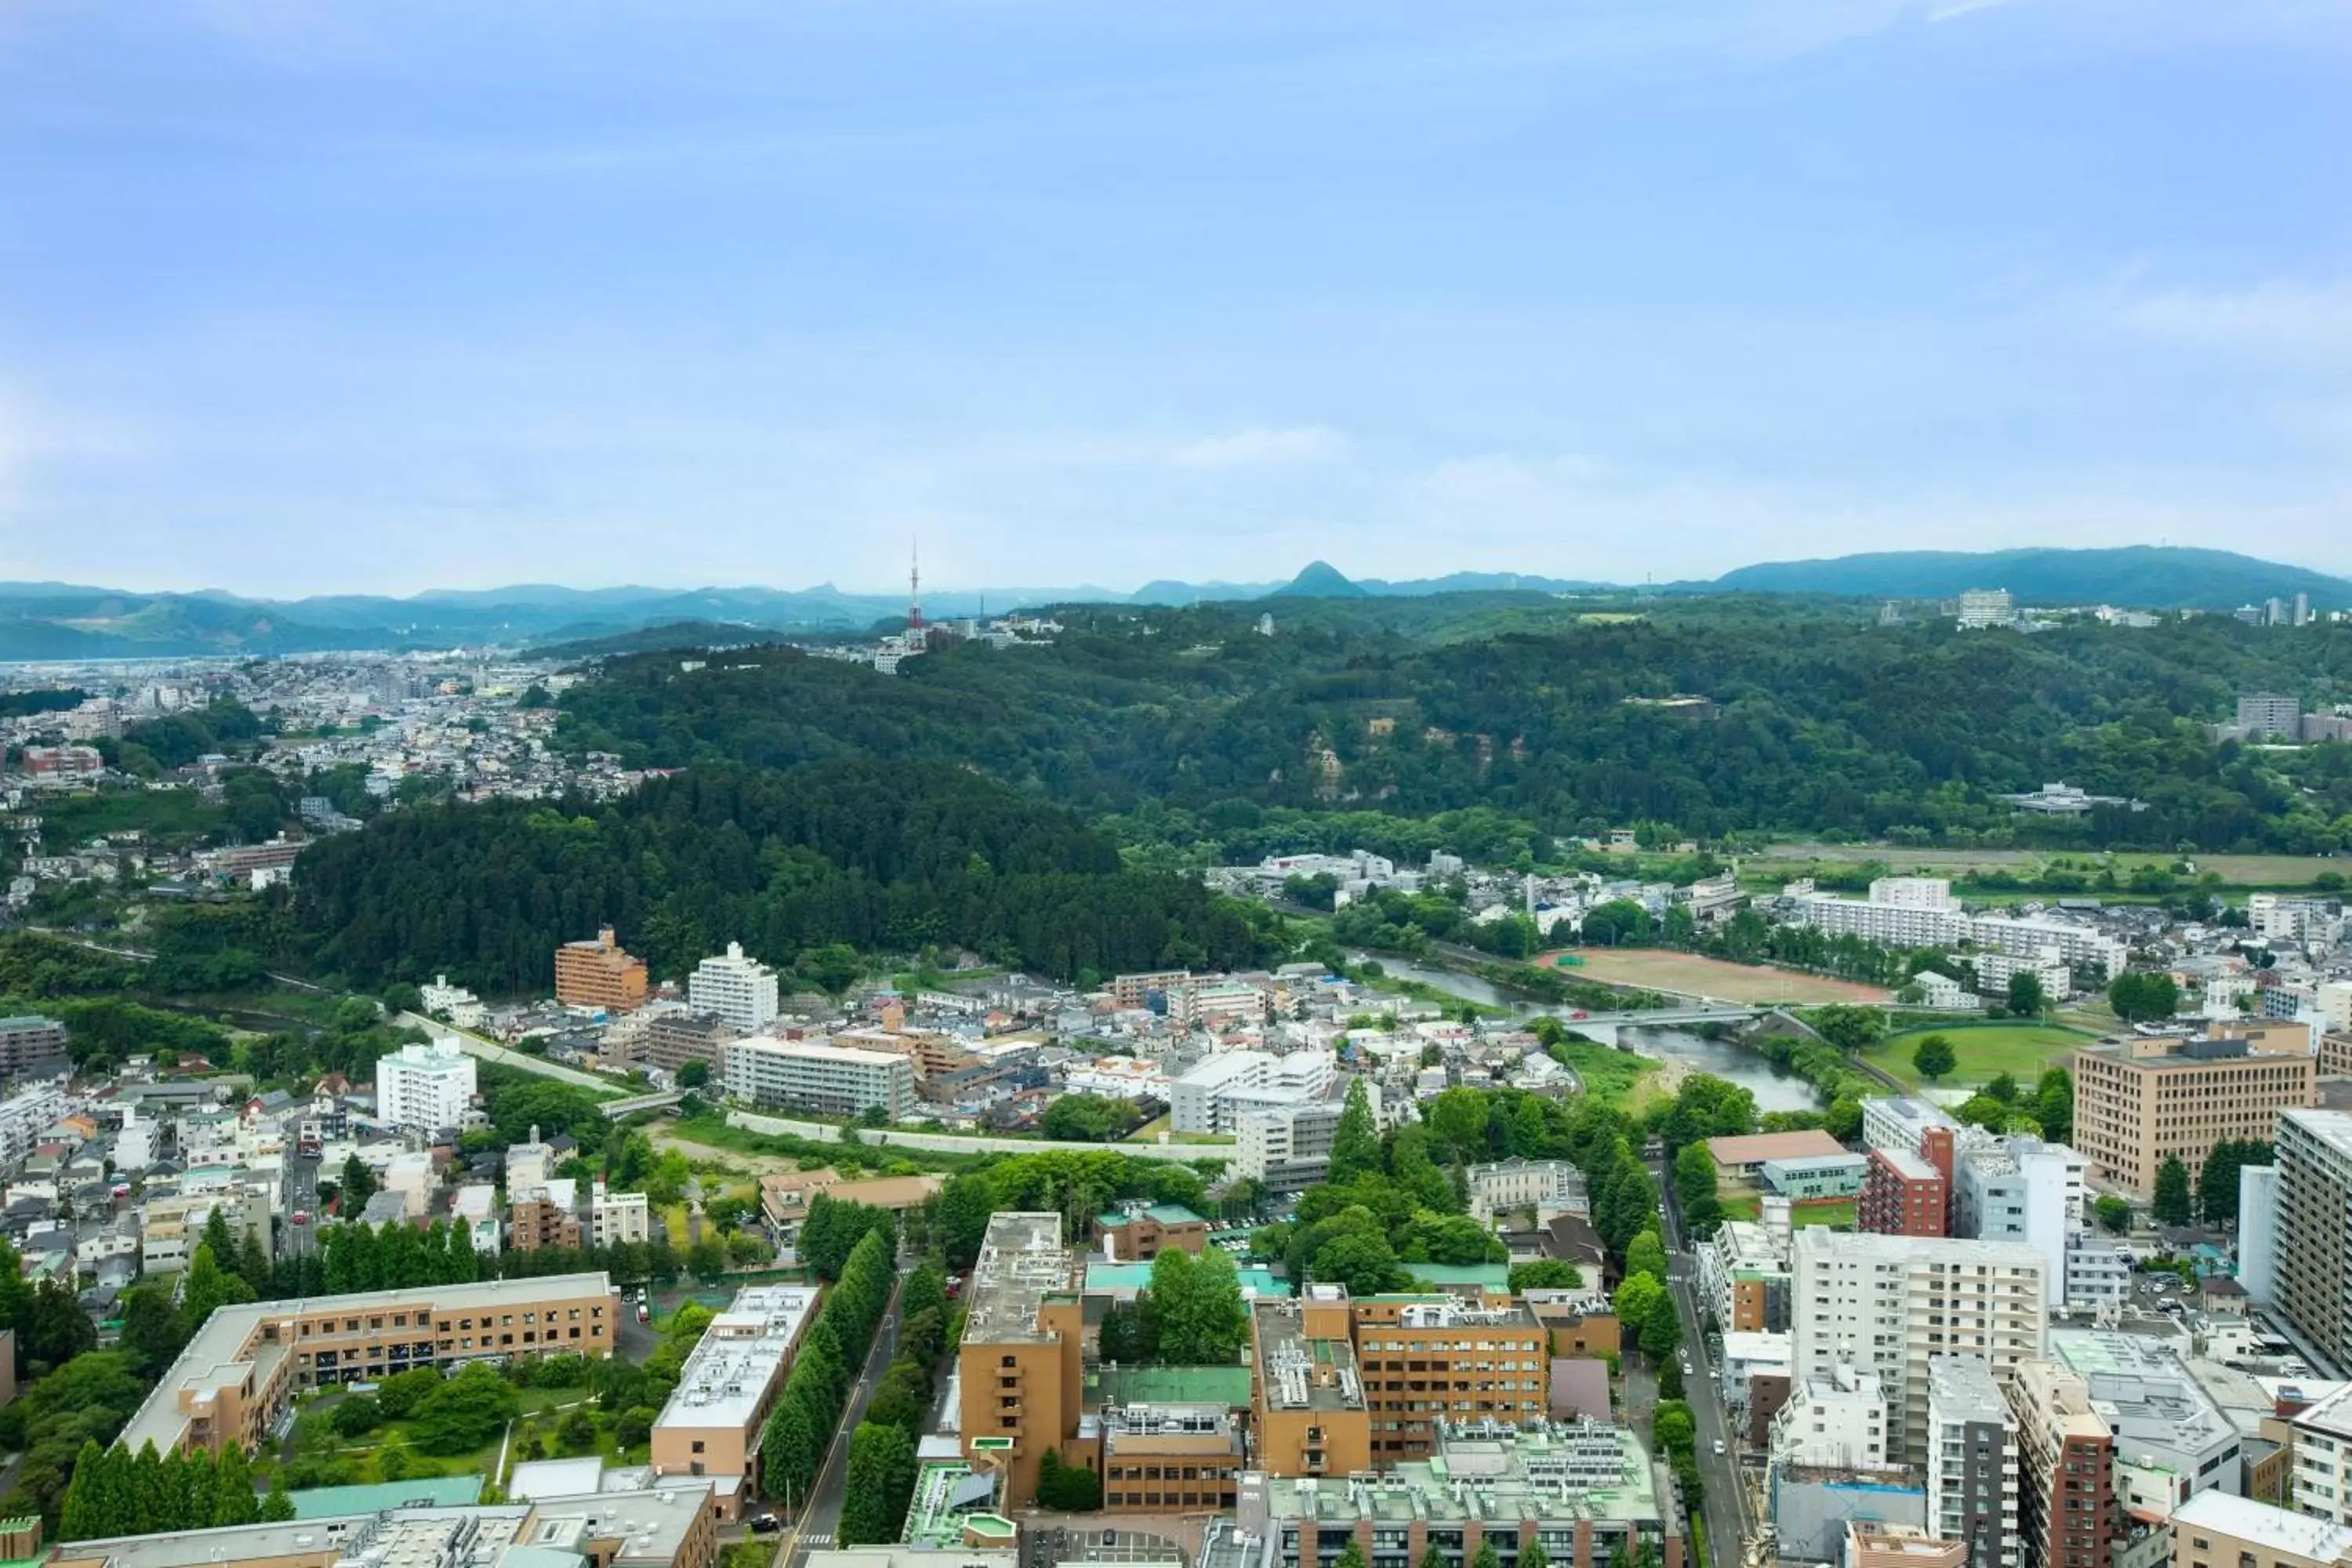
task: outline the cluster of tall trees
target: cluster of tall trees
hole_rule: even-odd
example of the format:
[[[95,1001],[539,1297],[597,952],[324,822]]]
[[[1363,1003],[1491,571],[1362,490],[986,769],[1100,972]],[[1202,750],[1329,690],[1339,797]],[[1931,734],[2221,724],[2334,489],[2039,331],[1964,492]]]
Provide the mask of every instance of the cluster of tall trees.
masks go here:
[[[847,1489],[838,1534],[844,1545],[894,1542],[901,1535],[916,1478],[916,1449],[928,1413],[939,1368],[961,1337],[961,1313],[950,1319],[944,1272],[936,1262],[926,1262],[908,1277],[900,1296],[900,1329],[895,1356],[880,1380],[865,1418],[852,1435],[847,1464]]]
[[[1159,1363],[1184,1365],[1231,1365],[1249,1336],[1249,1321],[1234,1264],[1224,1251],[1213,1247],[1198,1256],[1171,1247],[1155,1258],[1149,1287],[1131,1304],[1113,1306],[1100,1328],[1101,1359],[1123,1363]]]
[[[317,965],[373,984],[446,972],[493,991],[544,990],[557,945],[609,924],[661,973],[680,973],[731,939],[781,967],[835,945],[901,952],[952,942],[1023,969],[1065,977],[1162,967],[1238,968],[1276,956],[1270,915],[1212,895],[1193,879],[1126,869],[1113,843],[1070,815],[954,766],[895,767],[846,759],[782,774],[714,763],[654,782],[625,799],[565,813],[511,802],[403,810],[308,849],[293,888],[297,941]]]
[[[2217,1226],[2235,1223],[2240,1214],[2240,1173],[2243,1168],[2273,1165],[2275,1157],[2272,1145],[2262,1141],[2225,1141],[2215,1145],[2198,1173],[2195,1212],[2207,1225]]]
[[[2126,969],[2114,976],[2108,986],[2108,1002],[2117,1016],[2128,1022],[2156,1022],[2169,1018],[2179,1011],[2180,1000],[2178,984],[2169,972]]]
[[[206,1449],[160,1456],[152,1441],[142,1446],[136,1456],[119,1445],[106,1448],[93,1438],[83,1445],[63,1502],[58,1537],[67,1542],[290,1520],[296,1513],[287,1492],[274,1489],[266,1500],[256,1492],[242,1446],[232,1442],[217,1458]]]
[[[796,1250],[824,1281],[837,1280],[858,1246],[870,1234],[877,1234],[895,1247],[898,1233],[898,1216],[889,1209],[834,1198],[821,1192],[811,1201],[797,1235]]]
[[[1375,800],[1399,816],[1486,806],[1557,835],[1647,820],[1703,838],[1755,829],[2096,846],[2327,851],[2352,840],[2352,773],[2212,741],[2202,730],[2244,689],[2321,691],[2345,667],[2343,627],[2282,640],[2209,617],[2140,630],[2071,626],[2035,638],[1980,638],[1939,624],[1883,629],[1844,608],[1697,601],[1652,605],[1639,620],[1591,625],[1555,606],[1475,626],[1402,624],[1385,605],[1334,609],[1311,631],[1261,639],[1240,606],[1075,616],[1057,645],[1010,659],[986,647],[943,648],[888,677],[783,648],[736,650],[688,675],[668,654],[621,659],[562,697],[567,742],[671,767],[718,755],[782,768],[845,754],[971,763],[1011,783],[1094,808],[1134,812],[1147,798],[1202,813],[1227,800],[1301,811]],[[2068,821],[2022,820],[2001,797],[2058,776],[2145,804]],[[1699,692],[1717,707],[1693,714],[1643,704],[1673,692]],[[1436,605],[1438,619],[1476,607]]]
[[[808,1331],[762,1434],[762,1488],[768,1496],[787,1501],[804,1499],[839,1423],[850,1392],[889,1300],[894,1278],[895,1247],[880,1230],[870,1230],[857,1242]]]
[[[13,1244],[0,1237],[0,1325],[15,1331],[19,1380],[27,1380],[66,1363],[96,1345],[97,1336],[68,1280],[48,1279],[35,1283],[24,1279],[21,1258]]]

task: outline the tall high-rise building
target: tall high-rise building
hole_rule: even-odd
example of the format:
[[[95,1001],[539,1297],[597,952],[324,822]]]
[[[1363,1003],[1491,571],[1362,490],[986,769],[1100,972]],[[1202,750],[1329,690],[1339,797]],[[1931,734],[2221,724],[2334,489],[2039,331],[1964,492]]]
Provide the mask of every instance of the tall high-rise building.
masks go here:
[[[2109,1568],[2114,1546],[2124,1532],[2114,1488],[2115,1437],[2093,1406],[2087,1381],[2061,1363],[2035,1358],[2021,1363],[2003,1391],[2017,1418],[2021,1556],[2024,1568]]]
[[[2352,1286],[2352,1113],[2300,1108],[2284,1111],[2277,1117],[2273,1144],[2277,1174],[2272,1265],[2274,1277],[2273,1310],[2309,1352],[2337,1372],[2352,1367],[2352,1312],[2347,1312],[2347,1294]]]
[[[1969,1568],[2017,1568],[2020,1552],[2019,1505],[2016,1484],[2017,1421],[1993,1377],[1990,1363],[1979,1356],[1937,1356],[1931,1359],[1928,1401],[1927,1488],[1930,1531],[1938,1539],[1966,1543]]]
[[[692,1008],[718,1015],[741,1035],[757,1034],[778,1016],[778,981],[774,970],[747,956],[739,942],[730,942],[724,955],[704,958],[688,978],[688,1000]]]
[[[1925,1465],[1928,1440],[1929,1364],[1937,1355],[1963,1354],[1985,1358],[1997,1379],[2005,1379],[2020,1363],[2045,1353],[2048,1309],[2055,1285],[2042,1252],[2022,1243],[1848,1233],[1808,1226],[1794,1235],[1791,1325],[1794,1376],[1822,1376],[1842,1363],[1877,1373],[1888,1391],[1889,1450],[1907,1465]]]

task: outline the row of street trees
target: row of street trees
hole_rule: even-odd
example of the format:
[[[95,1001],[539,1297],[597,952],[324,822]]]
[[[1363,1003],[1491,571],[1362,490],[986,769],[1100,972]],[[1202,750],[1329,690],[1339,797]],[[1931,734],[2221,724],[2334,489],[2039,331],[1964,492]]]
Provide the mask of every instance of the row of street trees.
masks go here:
[[[892,1237],[880,1228],[867,1231],[851,1252],[806,1337],[762,1435],[762,1486],[785,1501],[805,1497],[840,1421],[856,1379],[889,1300],[894,1275],[894,1247]]]

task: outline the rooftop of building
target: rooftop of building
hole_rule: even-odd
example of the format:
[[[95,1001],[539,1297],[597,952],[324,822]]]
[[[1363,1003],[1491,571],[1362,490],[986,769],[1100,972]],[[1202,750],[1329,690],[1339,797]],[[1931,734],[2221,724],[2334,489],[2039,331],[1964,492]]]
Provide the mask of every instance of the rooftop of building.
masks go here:
[[[2352,1155],[2352,1113],[2340,1110],[2294,1108],[2283,1110],[2279,1115],[2294,1123],[2299,1130],[2316,1141],[2347,1155]]]
[[[1003,1212],[992,1216],[971,1279],[969,1310],[963,1341],[967,1344],[1039,1342],[1050,1336],[1038,1325],[1038,1310],[1047,1297],[1066,1292],[1072,1286],[1072,1258],[1062,1241],[1062,1218],[1057,1213]]]
[[[1937,1355],[1929,1359],[1929,1405],[1940,1420],[2001,1425],[2012,1419],[2008,1405],[1993,1377],[1990,1363],[1981,1356]]]
[[[1097,1224],[1101,1228],[1120,1228],[1133,1222],[1139,1215],[1147,1216],[1162,1226],[1204,1225],[1208,1223],[1204,1217],[1186,1205],[1173,1202],[1141,1206],[1134,1212],[1108,1214],[1098,1216]]]
[[[1089,1419],[1101,1433],[1106,1454],[1151,1455],[1241,1458],[1243,1451],[1241,1428],[1230,1410],[1221,1405],[1136,1404],[1102,1409]]]
[[[1926,1237],[1842,1231],[1816,1226],[1797,1228],[1792,1238],[1793,1254],[1799,1258],[1814,1258],[1880,1261],[1909,1261],[1925,1258],[1945,1265],[1985,1265],[2045,1267],[2040,1250],[2025,1243],[1957,1237]]]
[[[386,1483],[309,1488],[289,1493],[297,1521],[407,1508],[457,1508],[478,1502],[485,1480],[479,1474],[409,1479]]]
[[[1843,1147],[1826,1132],[1816,1128],[1791,1131],[1713,1138],[1707,1142],[1708,1152],[1717,1163],[1727,1165],[1754,1163],[1775,1159],[1792,1159],[1844,1153]]]
[[[2171,1349],[2155,1338],[2107,1330],[2058,1330],[2050,1334],[2051,1354],[2086,1380],[2092,1405],[2117,1437],[2119,1456],[2131,1457],[2135,1445],[2158,1444],[2192,1454],[2235,1437],[2236,1429]]]
[[[743,1427],[751,1421],[769,1388],[781,1374],[814,1311],[819,1292],[813,1287],[761,1284],[741,1289],[728,1309],[715,1316],[681,1370],[677,1383],[656,1423],[656,1427]]]
[[[1890,1166],[1902,1180],[1916,1182],[1941,1178],[1941,1172],[1919,1154],[1907,1150],[1873,1150],[1874,1155]]]
[[[1300,1302],[1295,1299],[1258,1300],[1252,1307],[1253,1335],[1261,1390],[1267,1407],[1273,1410],[1321,1409],[1356,1410],[1366,1407],[1352,1343],[1345,1338],[1312,1339],[1307,1333]]]
[[[1525,1518],[1551,1522],[1581,1520],[1643,1521],[1660,1520],[1658,1475],[1638,1437],[1625,1429],[1598,1422],[1507,1435],[1447,1436],[1434,1458],[1336,1480],[1277,1478],[1268,1483],[1269,1516],[1274,1520],[1309,1520],[1329,1524],[1477,1521],[1516,1527]]]
[[[1085,1289],[1091,1293],[1126,1294],[1149,1289],[1154,1265],[1148,1263],[1114,1263],[1089,1260],[1086,1266]],[[1244,1266],[1237,1268],[1237,1276],[1244,1296],[1271,1296],[1287,1294],[1286,1287],[1264,1266]]]
[[[528,1504],[404,1510],[78,1542],[69,1551],[72,1557],[102,1559],[112,1568],[205,1568],[222,1562],[312,1557],[323,1553],[356,1559],[364,1552],[389,1568],[451,1563],[468,1565],[494,1563],[500,1550],[515,1543],[534,1510]],[[451,1552],[470,1534],[474,1550]]]
[[[1111,1407],[1135,1404],[1212,1405],[1231,1407],[1246,1406],[1250,1401],[1252,1375],[1249,1368],[1234,1365],[1118,1365],[1114,1363],[1090,1366],[1086,1373],[1084,1402],[1089,1407]]]
[[[159,1380],[121,1435],[121,1441],[134,1451],[152,1440],[160,1452],[176,1444],[190,1417],[178,1407],[183,1392],[212,1390],[244,1380],[247,1366],[271,1362],[288,1352],[287,1344],[262,1342],[250,1363],[242,1358],[247,1343],[265,1321],[294,1320],[314,1314],[363,1312],[397,1307],[423,1308],[437,1313],[510,1304],[613,1294],[609,1275],[599,1271],[240,1304],[215,1310]]]
[[[885,1068],[907,1065],[908,1058],[897,1053],[836,1046],[817,1040],[787,1040],[766,1036],[757,1036],[729,1042],[728,1050],[748,1049],[804,1060],[834,1062],[838,1064]]]
[[[902,1535],[907,1546],[929,1552],[955,1552],[957,1568],[972,1560],[962,1545],[967,1527],[976,1523],[986,1535],[998,1524],[1005,1525],[1006,1547],[1013,1545],[1011,1523],[997,1512],[999,1476],[976,1472],[969,1463],[960,1459],[927,1460],[920,1465]]]
[[[2336,1389],[2294,1415],[2291,1419],[2294,1426],[2346,1440],[2352,1440],[2352,1383]]]
[[[2324,1562],[2352,1560],[2352,1528],[2214,1489],[2197,1493],[2172,1511],[2175,1532],[2209,1530],[2217,1534],[2258,1543],[2268,1549]]]

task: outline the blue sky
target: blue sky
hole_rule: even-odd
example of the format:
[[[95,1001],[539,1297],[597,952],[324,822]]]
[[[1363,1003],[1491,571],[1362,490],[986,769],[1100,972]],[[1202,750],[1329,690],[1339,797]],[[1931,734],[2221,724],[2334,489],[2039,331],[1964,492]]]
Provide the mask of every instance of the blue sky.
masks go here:
[[[541,582],[890,585],[919,535],[927,579],[945,586],[1270,578],[1318,555],[1365,576],[1493,568],[1631,581],[1846,550],[2172,542],[2232,548],[2352,574],[2352,9],[2335,0],[1560,0],[1547,4],[796,4],[14,0],[0,15],[0,576],[285,594]]]

